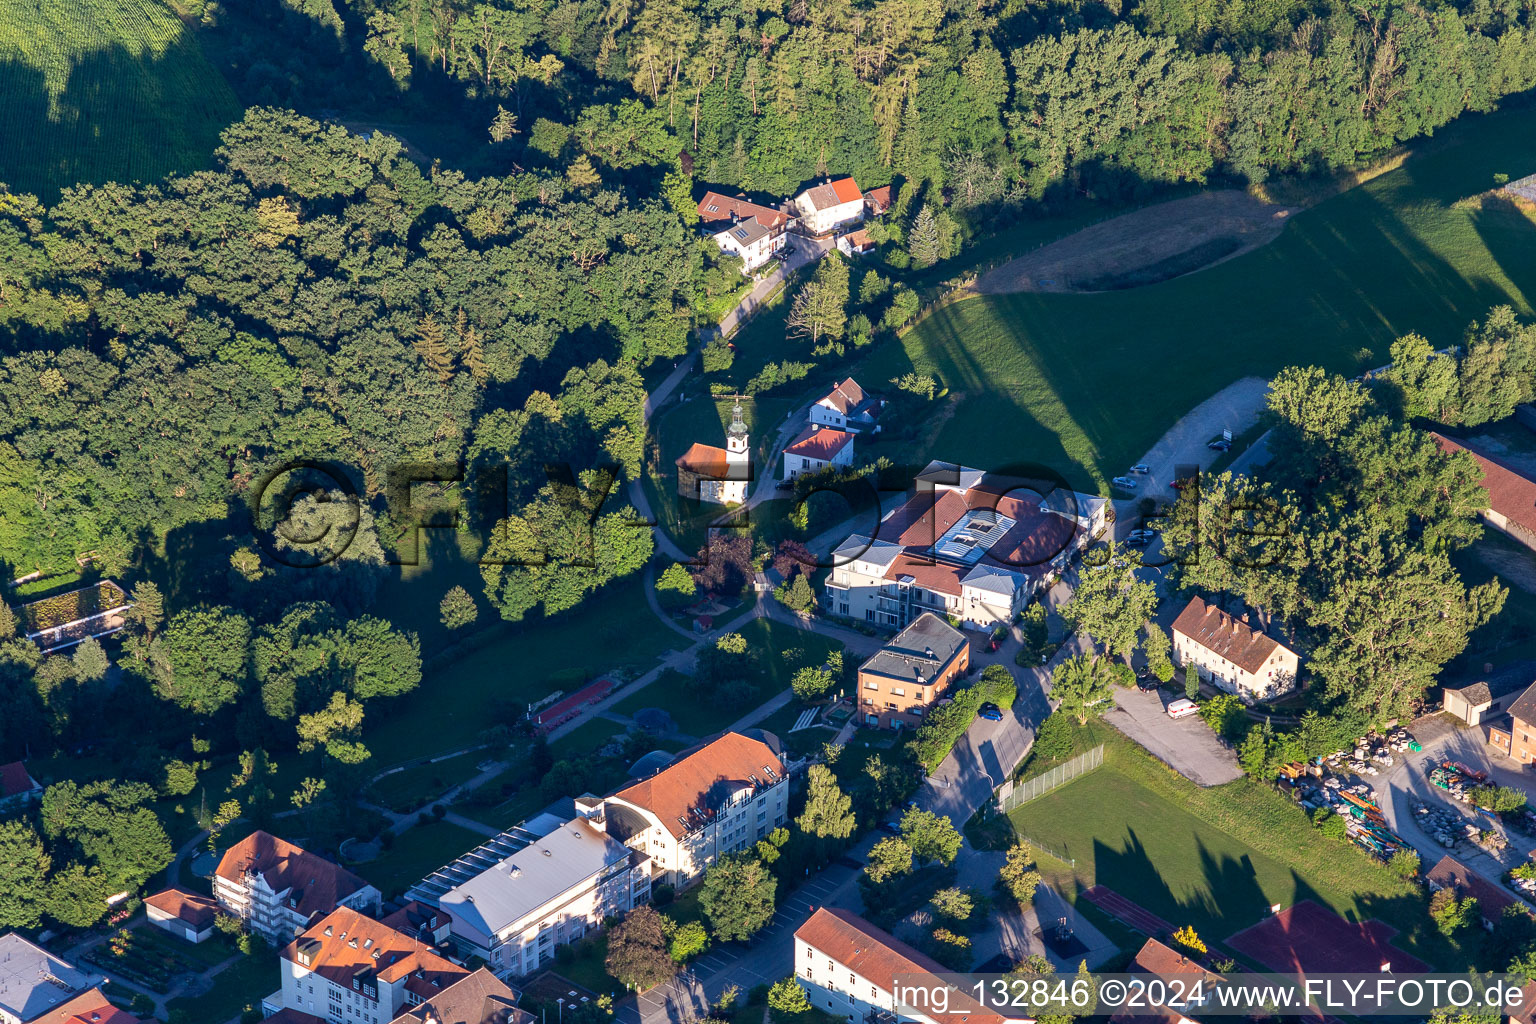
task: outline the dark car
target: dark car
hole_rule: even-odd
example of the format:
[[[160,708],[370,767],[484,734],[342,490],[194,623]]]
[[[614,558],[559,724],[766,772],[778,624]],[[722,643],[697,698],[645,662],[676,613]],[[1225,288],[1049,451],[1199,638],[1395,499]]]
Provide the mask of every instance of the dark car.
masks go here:
[[[1000,709],[996,704],[988,702],[981,705],[977,712],[979,717],[992,721],[1002,721],[1002,713]]]
[[[1159,688],[1160,684],[1156,677],[1148,676],[1138,677],[1137,684],[1139,690],[1146,692],[1151,692],[1155,691]]]
[[[896,835],[900,834],[900,828],[898,823],[893,821],[882,821],[876,827],[881,831],[892,835]]]

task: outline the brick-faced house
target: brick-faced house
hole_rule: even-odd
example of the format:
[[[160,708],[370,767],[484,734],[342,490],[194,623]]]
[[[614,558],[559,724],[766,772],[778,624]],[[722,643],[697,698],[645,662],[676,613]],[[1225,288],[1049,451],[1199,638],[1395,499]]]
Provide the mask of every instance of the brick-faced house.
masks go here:
[[[1522,692],[1509,706],[1507,714],[1492,718],[1484,717],[1481,722],[1486,731],[1486,739],[1489,746],[1524,765],[1536,761],[1536,683]]]
[[[965,635],[931,612],[924,612],[859,667],[858,673],[859,715],[861,724],[892,729],[914,728],[921,724],[927,709],[945,693],[970,666],[970,646]]]
[[[251,929],[275,944],[287,942],[313,920],[341,906],[377,914],[382,899],[379,890],[345,868],[259,829],[224,853],[213,877],[213,896],[227,912],[244,920]]]
[[[1524,473],[1495,455],[1482,452],[1459,441],[1431,432],[1442,450],[1448,453],[1465,451],[1472,455],[1483,474],[1482,485],[1487,495],[1487,506],[1480,513],[1481,519],[1525,547],[1536,550],[1536,483]]]
[[[1173,662],[1187,672],[1193,670],[1205,681],[1247,700],[1261,699],[1285,693],[1294,688],[1299,667],[1299,658],[1294,652],[1260,630],[1248,624],[1246,615],[1240,620],[1197,596],[1192,598],[1173,624]]]

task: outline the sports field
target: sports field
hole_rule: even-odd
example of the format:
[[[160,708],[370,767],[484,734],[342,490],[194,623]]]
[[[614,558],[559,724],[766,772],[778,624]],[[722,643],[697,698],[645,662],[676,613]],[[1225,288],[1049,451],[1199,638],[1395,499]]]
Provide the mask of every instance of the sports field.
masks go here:
[[[1018,833],[1076,864],[1043,855],[1040,867],[1047,880],[1071,899],[1092,885],[1103,883],[1176,928],[1190,923],[1202,937],[1219,942],[1267,917],[1271,905],[1291,906],[1308,899],[1352,921],[1382,919],[1400,932],[1393,944],[1427,962],[1440,963],[1463,956],[1435,932],[1424,909],[1424,899],[1366,856],[1313,830],[1300,811],[1267,787],[1245,780],[1210,789],[1197,787],[1123,738],[1112,735],[1107,739],[1105,765],[1015,810],[1010,817]]]
[[[1438,347],[1456,342],[1468,321],[1505,302],[1529,314],[1536,299],[1536,223],[1506,203],[1454,209],[1452,203],[1493,187],[1496,173],[1515,177],[1536,170],[1536,103],[1524,99],[1493,115],[1465,117],[1417,150],[1401,167],[1295,215],[1277,241],[1212,268],[1153,286],[1090,295],[1024,294],[969,299],[941,310],[895,343],[881,345],[852,369],[859,380],[883,381],[913,368],[936,371],[946,386],[964,396],[929,454],[984,465],[1024,460],[1051,464],[1080,486],[1097,489],[1145,452],[1184,412],[1241,376],[1270,374],[1288,364],[1315,363],[1351,374],[1382,363],[1393,338],[1417,330]]]
[[[240,106],[224,78],[206,59],[192,33],[163,0],[24,0],[0,4],[0,139],[0,179],[14,191],[29,192],[52,204],[60,189],[76,183],[146,181],[207,166],[221,130],[240,115]]]

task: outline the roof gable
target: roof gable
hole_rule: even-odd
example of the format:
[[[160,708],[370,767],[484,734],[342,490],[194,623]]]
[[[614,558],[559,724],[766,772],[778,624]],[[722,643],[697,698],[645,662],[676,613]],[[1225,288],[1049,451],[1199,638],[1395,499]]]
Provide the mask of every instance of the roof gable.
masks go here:
[[[807,427],[784,449],[785,453],[829,462],[854,442],[854,434],[828,427],[817,427],[813,425]]]
[[[1482,486],[1488,495],[1489,508],[1525,530],[1536,533],[1536,484],[1513,466],[1492,455],[1483,453],[1461,442],[1456,441],[1435,432],[1430,432],[1444,452],[1450,453],[1465,451],[1472,455],[1483,472]]]
[[[782,762],[766,743],[735,732],[728,732],[676,761],[655,775],[618,791],[614,797],[653,813],[674,837],[682,837],[707,823],[730,794],[744,786],[752,787],[775,784],[786,774]]]
[[[32,791],[39,787],[27,771],[23,760],[0,765],[0,799],[8,798]]]
[[[1196,596],[1192,598],[1173,624],[1173,630],[1251,674],[1259,671],[1275,651],[1284,647],[1279,642]]]
[[[267,832],[258,830],[230,848],[220,860],[216,873],[219,877],[236,884],[243,884],[245,872],[261,875],[274,892],[292,891],[288,905],[306,919],[331,911],[339,901],[369,886],[365,880],[336,864]]]

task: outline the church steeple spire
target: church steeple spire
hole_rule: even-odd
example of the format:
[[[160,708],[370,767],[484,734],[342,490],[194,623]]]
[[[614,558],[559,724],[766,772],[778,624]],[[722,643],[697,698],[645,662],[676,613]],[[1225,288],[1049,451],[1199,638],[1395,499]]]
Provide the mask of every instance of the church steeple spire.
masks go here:
[[[733,408],[733,417],[727,432],[727,447],[728,457],[734,461],[738,460],[746,461],[748,449],[748,429],[745,423],[741,396],[737,394]]]

